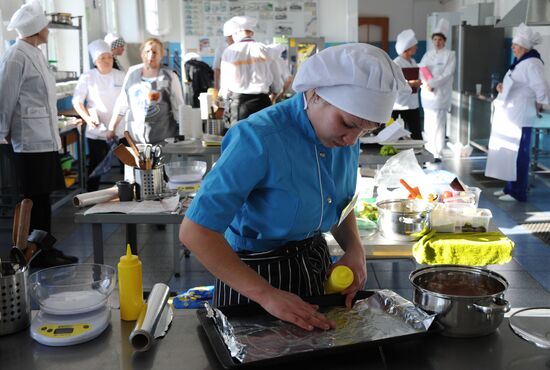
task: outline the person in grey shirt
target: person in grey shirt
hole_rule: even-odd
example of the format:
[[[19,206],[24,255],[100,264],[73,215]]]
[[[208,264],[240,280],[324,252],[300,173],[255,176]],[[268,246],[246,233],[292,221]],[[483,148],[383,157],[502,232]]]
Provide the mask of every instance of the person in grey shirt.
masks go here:
[[[163,45],[157,38],[149,38],[141,45],[141,55],[143,63],[130,68],[125,78],[120,95],[117,100],[109,126],[108,138],[115,137],[116,128],[121,120],[122,116],[126,116],[127,128],[135,142],[157,144],[170,137],[175,137],[178,133],[179,108],[183,105],[183,97],[181,84],[175,73],[168,68],[161,66],[161,60],[163,56]]]

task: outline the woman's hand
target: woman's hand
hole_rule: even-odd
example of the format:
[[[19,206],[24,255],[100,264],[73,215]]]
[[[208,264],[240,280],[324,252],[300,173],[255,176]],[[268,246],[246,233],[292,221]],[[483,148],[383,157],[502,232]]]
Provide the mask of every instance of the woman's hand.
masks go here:
[[[276,288],[270,288],[257,301],[263,308],[272,315],[282,320],[293,324],[307,331],[311,331],[317,328],[324,330],[334,329],[336,325],[334,321],[328,319],[318,311],[318,306],[306,302],[296,295]]]
[[[418,88],[422,85],[422,81],[420,80],[409,80],[407,81],[410,87],[414,88]]]
[[[116,139],[116,135],[115,131],[111,130],[108,130],[106,133],[106,139],[108,140],[112,140]]]
[[[363,290],[367,279],[366,261],[363,253],[357,252],[357,249],[350,249],[332,266],[332,270],[335,266],[344,265],[348,267],[353,271],[354,277],[353,284],[340,293],[346,295],[345,304],[349,310],[352,306],[353,299],[358,291]]]
[[[503,89],[503,85],[502,83],[498,83],[496,86],[496,90],[498,93],[502,93]]]

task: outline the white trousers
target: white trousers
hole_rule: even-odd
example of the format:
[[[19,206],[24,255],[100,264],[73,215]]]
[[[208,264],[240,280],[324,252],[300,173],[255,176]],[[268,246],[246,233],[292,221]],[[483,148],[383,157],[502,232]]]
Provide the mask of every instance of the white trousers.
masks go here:
[[[424,140],[427,142],[425,146],[428,151],[433,154],[435,158],[441,158],[443,149],[445,144],[445,138],[447,114],[447,109],[441,109],[433,110],[424,108]]]

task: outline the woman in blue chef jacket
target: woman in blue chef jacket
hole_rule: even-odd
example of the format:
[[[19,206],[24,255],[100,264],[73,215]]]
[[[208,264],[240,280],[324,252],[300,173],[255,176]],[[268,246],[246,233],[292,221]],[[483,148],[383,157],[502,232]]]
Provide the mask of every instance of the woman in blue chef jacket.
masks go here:
[[[343,214],[345,207],[352,201],[356,185],[360,136],[377,130],[389,119],[397,93],[409,89],[400,69],[381,49],[365,44],[347,44],[326,49],[310,58],[300,67],[293,85],[294,97],[252,115],[229,130],[222,143],[222,154],[216,165],[205,179],[200,190],[190,206],[180,228],[180,241],[217,277],[215,299],[216,305],[230,305],[255,301],[271,314],[307,330],[333,328],[335,324],[317,311],[317,307],[303,301],[300,297],[321,295],[326,278],[332,267],[328,249],[322,233],[330,231],[345,253],[335,264],[348,266],[354,273],[354,283],[343,292],[348,308],[357,291],[363,288],[366,280],[366,263],[358,232],[354,213]]]

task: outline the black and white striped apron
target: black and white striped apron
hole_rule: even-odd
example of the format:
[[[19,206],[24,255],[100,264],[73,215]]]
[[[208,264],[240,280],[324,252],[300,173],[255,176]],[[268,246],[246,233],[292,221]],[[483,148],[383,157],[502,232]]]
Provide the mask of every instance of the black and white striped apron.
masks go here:
[[[240,259],[253,269],[273,286],[279,289],[291,292],[304,297],[324,294],[324,284],[331,261],[326,241],[322,234],[304,240],[291,242],[275,250],[257,253],[238,253]],[[216,282],[214,302],[215,306],[222,306],[249,303],[249,299],[217,279]]]

